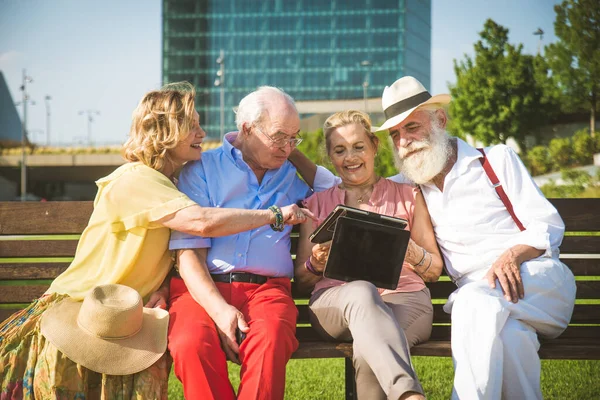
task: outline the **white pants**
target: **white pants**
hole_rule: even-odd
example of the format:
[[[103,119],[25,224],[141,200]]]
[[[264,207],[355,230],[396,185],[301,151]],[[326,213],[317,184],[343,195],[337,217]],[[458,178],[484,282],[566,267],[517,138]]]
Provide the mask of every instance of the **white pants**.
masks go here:
[[[445,311],[452,314],[451,343],[455,373],[452,398],[465,400],[478,399],[541,399],[540,377],[541,365],[538,354],[539,346],[538,336],[552,338],[561,334],[567,326],[572,314],[576,290],[574,277],[570,270],[558,260],[547,258],[538,258],[521,264],[521,272],[526,296],[515,304],[506,300],[497,280],[495,290],[489,287],[487,280],[466,283],[453,293],[444,307]]]

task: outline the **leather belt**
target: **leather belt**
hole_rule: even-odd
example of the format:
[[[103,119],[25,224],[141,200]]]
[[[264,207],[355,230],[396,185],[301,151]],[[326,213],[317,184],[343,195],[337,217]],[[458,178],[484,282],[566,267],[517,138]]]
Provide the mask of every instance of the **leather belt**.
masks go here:
[[[269,277],[251,273],[239,272],[233,272],[235,273],[223,274],[210,274],[214,282],[226,283],[239,282],[249,283],[262,284],[266,283]]]
[[[211,278],[212,278],[214,282],[226,283],[237,282],[251,283],[262,284],[266,283],[270,277],[260,275],[251,273],[239,272],[224,274],[211,274]],[[171,275],[175,278],[181,279],[179,272],[175,267]]]

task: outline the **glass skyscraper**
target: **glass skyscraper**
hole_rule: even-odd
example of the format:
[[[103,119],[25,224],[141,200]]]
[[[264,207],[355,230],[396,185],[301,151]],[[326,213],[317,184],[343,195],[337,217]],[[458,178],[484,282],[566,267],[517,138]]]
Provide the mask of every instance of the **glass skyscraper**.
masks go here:
[[[235,129],[233,108],[244,95],[262,85],[278,86],[298,101],[356,99],[380,97],[384,87],[404,75],[413,75],[429,88],[430,84],[431,0],[163,0],[163,79],[164,83],[185,80],[196,85],[198,93],[197,106],[202,125],[210,137],[218,138],[220,130],[221,86],[215,86],[215,80],[224,86],[224,118],[225,132]],[[224,78],[217,75],[221,65],[216,62],[223,50],[223,61]]]

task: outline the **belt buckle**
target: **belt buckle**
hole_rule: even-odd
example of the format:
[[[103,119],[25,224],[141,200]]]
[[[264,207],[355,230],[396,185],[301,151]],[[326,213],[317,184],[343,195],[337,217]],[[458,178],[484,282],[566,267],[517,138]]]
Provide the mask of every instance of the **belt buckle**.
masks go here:
[[[233,283],[234,282],[233,278],[234,274],[233,272],[231,273],[229,273],[229,284]]]

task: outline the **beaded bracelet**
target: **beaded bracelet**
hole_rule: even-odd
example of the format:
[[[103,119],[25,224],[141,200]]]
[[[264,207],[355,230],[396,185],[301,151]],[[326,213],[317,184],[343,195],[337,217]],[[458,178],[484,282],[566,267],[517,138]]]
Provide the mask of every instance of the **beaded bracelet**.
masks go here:
[[[322,276],[322,273],[317,271],[314,267],[310,261],[310,256],[306,261],[304,265],[307,271],[308,271],[314,275],[318,276]]]
[[[275,217],[275,222],[274,224],[270,224],[270,226],[272,230],[280,232],[284,230],[284,224],[283,215],[280,208],[275,205],[271,205],[268,209],[274,213]]]

